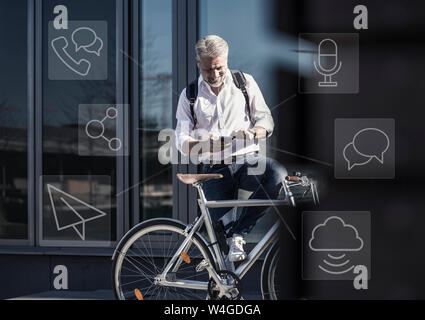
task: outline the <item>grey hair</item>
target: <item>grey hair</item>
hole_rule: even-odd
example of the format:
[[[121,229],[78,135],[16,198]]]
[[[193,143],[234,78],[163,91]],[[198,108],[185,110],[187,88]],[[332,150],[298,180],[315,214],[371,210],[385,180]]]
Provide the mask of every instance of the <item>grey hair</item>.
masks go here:
[[[195,46],[196,56],[198,60],[202,57],[206,57],[215,58],[225,56],[227,57],[229,49],[228,45],[226,41],[220,37],[216,35],[208,35],[197,42]]]

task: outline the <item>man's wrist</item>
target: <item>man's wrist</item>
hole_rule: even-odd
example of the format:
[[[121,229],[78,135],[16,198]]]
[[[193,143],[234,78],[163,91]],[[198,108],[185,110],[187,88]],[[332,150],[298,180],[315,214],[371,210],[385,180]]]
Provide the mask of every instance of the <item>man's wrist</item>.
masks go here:
[[[256,135],[255,133],[255,138],[260,139],[265,138],[267,137],[267,133],[266,129],[262,127],[257,126],[252,128],[252,131],[255,131]]]

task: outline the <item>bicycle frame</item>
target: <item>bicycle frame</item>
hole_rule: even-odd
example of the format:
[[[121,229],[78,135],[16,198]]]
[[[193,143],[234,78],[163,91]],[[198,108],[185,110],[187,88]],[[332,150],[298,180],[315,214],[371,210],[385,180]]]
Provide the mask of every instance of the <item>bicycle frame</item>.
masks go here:
[[[205,224],[210,243],[213,248],[212,254],[218,265],[218,270],[227,270],[224,257],[218,244],[209,212],[208,208],[231,207],[265,206],[286,205],[290,205],[293,201],[291,192],[289,195],[290,202],[286,200],[235,200],[207,201],[204,194],[201,183],[197,183],[193,185],[197,188],[200,198],[198,204],[201,210],[201,216],[195,220],[193,224],[188,226],[185,231],[187,237],[182,243],[168,263],[164,270],[157,278],[158,284],[165,286],[176,287],[199,290],[208,290],[208,282],[203,281],[185,280],[167,281],[167,274],[171,269],[174,273],[178,269],[182,262],[180,258],[180,253],[185,251],[191,244],[191,240],[194,234]],[[241,280],[262,253],[278,238],[278,232],[280,221],[277,221],[259,242],[251,251],[243,263],[234,272]],[[210,261],[207,267],[210,276],[215,280],[216,284],[224,290],[230,288],[230,286],[225,285],[220,281],[220,277],[213,265],[214,261]]]

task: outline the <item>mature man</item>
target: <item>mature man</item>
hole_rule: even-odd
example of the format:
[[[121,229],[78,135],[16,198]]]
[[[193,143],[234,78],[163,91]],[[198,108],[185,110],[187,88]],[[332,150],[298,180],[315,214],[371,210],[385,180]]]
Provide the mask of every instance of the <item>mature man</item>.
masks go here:
[[[208,200],[224,200],[235,199],[238,188],[253,192],[250,199],[277,199],[282,183],[282,179],[287,175],[286,169],[280,164],[272,159],[261,156],[258,152],[258,139],[264,139],[271,136],[274,126],[273,118],[269,109],[257,84],[251,75],[244,73],[247,98],[242,89],[237,87],[227,64],[228,60],[228,45],[226,41],[216,35],[210,35],[198,41],[195,47],[197,64],[201,74],[197,82],[198,87],[196,100],[191,104],[186,93],[188,88],[184,89],[180,96],[176,115],[177,121],[176,135],[178,148],[183,154],[188,155],[196,149],[197,154],[201,149],[200,159],[203,163],[203,173],[221,173],[225,178],[207,181],[203,185],[203,190]],[[253,227],[265,211],[264,207],[246,207],[239,218],[228,233],[230,242],[229,261],[240,261],[246,259],[246,254],[243,249],[244,237]],[[210,210],[214,222],[221,218],[229,209],[225,208],[215,208]],[[244,137],[246,143],[224,142],[220,137],[231,137],[229,136]],[[264,164],[264,170],[253,175],[251,169],[259,166],[259,162]],[[219,150],[210,150],[209,143],[219,140]]]

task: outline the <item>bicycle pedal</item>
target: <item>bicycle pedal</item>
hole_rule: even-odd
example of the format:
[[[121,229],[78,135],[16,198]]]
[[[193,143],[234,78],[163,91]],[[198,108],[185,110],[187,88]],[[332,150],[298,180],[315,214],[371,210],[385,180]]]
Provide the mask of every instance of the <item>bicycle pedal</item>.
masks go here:
[[[203,259],[196,267],[196,272],[200,272],[204,270],[209,266],[209,262],[207,260]]]
[[[240,293],[238,289],[236,288],[232,288],[234,289],[230,289],[229,292],[231,295],[232,299],[237,299],[239,300],[238,296]]]

